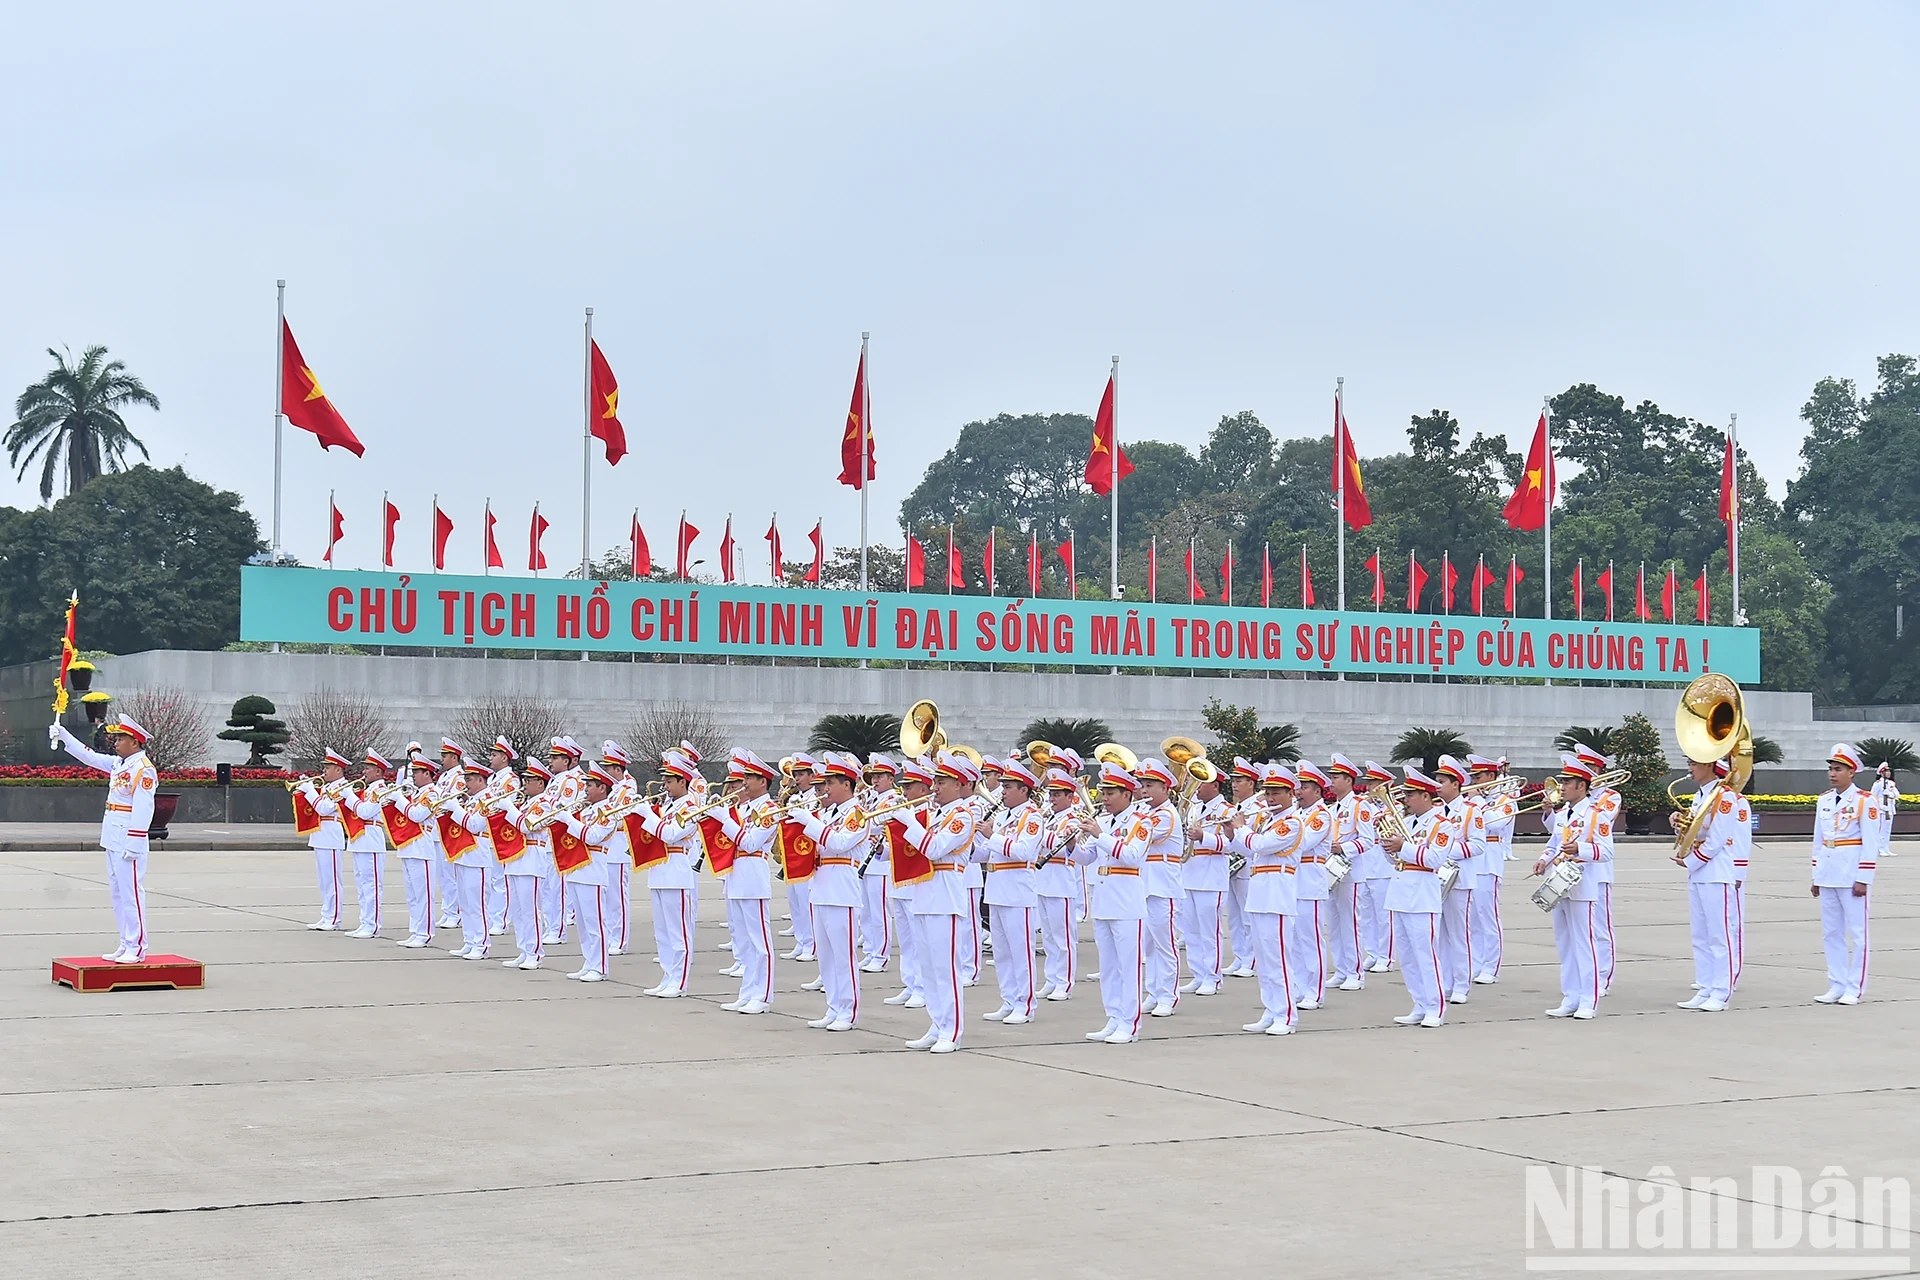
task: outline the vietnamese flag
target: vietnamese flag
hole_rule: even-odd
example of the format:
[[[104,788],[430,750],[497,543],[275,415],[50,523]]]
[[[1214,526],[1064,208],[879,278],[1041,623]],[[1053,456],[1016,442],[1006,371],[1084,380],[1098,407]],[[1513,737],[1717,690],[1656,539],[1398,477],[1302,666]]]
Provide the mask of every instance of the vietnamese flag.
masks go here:
[[[1135,468],[1117,442],[1114,421],[1115,375],[1110,375],[1097,413],[1084,480],[1096,495],[1109,497],[1117,481],[1131,474]]]
[[[1221,589],[1221,602],[1230,606],[1233,602],[1232,575],[1234,566],[1232,546],[1230,540],[1226,547],[1220,567]]]
[[[1638,572],[1636,594],[1636,616],[1639,621],[1644,622],[1650,621],[1651,615],[1647,600],[1644,567],[1644,562],[1641,561]]]
[[[1384,578],[1380,562],[1379,550],[1366,561],[1363,567],[1371,573],[1373,578],[1372,600],[1377,609],[1383,602],[1385,598]]]
[[[769,530],[763,537],[769,544],[771,571],[770,581],[777,584],[783,581],[781,540],[777,528],[777,512],[770,520]]]
[[[1719,517],[1726,525],[1730,567],[1734,562],[1737,551],[1737,531],[1740,515],[1740,499],[1737,466],[1737,445],[1731,426],[1726,435],[1721,481]]]
[[[340,446],[357,456],[364,456],[364,447],[324,392],[316,375],[306,364],[288,325],[283,318],[281,339],[282,378],[281,411],[292,425],[315,435],[324,450]]]
[[[541,515],[536,501],[533,510],[529,534],[529,570],[535,572],[548,567],[548,562],[541,545],[542,537],[551,524]]]
[[[676,574],[682,581],[688,580],[689,556],[692,545],[700,531],[687,521],[683,510],[679,525],[677,537]]]
[[[1483,553],[1477,561],[1475,572],[1471,581],[1471,589],[1474,600],[1474,610],[1476,615],[1484,615],[1483,600],[1484,590],[1495,581],[1494,575],[1486,568]]]
[[[805,574],[803,580],[817,587],[821,582],[824,562],[823,521],[818,519],[809,536],[814,548],[814,554],[812,564]]]
[[[1583,563],[1583,558],[1579,558],[1576,562],[1571,581],[1571,592],[1577,620],[1583,620],[1584,616]]]
[[[1443,572],[1442,576],[1443,596],[1443,612],[1450,614],[1455,602],[1457,572],[1451,563],[1450,552],[1443,553]]]
[[[1316,601],[1310,570],[1306,544],[1302,543],[1300,564],[1301,574],[1301,608],[1313,608]]]
[[[1662,604],[1664,621],[1671,623],[1675,620],[1676,600],[1678,584],[1674,568],[1669,564],[1662,591]]]
[[[733,554],[735,543],[731,536],[731,516],[729,512],[725,523],[719,557],[723,583],[731,584],[735,579]]]
[[[638,518],[637,509],[633,513],[630,530],[631,556],[633,568],[633,578],[637,580],[649,577],[653,570],[648,542]]]
[[[983,563],[990,597],[995,594],[997,582],[995,560],[997,527],[990,528],[983,554]]]
[[[445,554],[447,543],[454,529],[454,522],[437,506],[437,494],[433,504],[433,563],[436,571],[442,571],[445,567]]]
[[[624,814],[621,821],[628,838],[630,853],[634,869],[639,870],[665,862],[669,856],[668,846],[656,835],[649,833],[644,826],[640,812]]]
[[[966,586],[964,566],[955,538],[955,526],[949,525],[948,552],[947,585],[950,591],[954,588],[962,588]]]
[[[313,806],[302,791],[296,790],[292,793],[292,810],[296,835],[305,836],[318,831],[321,820]]]
[[[1372,524],[1370,504],[1365,491],[1355,448],[1344,415],[1341,395],[1337,391],[1335,408],[1333,486],[1342,517],[1350,528],[1358,530]]]
[[[1554,460],[1550,444],[1547,416],[1543,410],[1539,417],[1522,476],[1504,507],[1503,514],[1510,528],[1523,531],[1534,531],[1542,528],[1555,498],[1556,483]]]
[[[865,373],[866,341],[864,337],[841,445],[842,468],[838,480],[840,484],[857,489],[864,488],[864,482],[876,477],[874,444],[871,423],[867,420],[870,410]],[[864,443],[864,468],[861,462]]]
[[[1150,600],[1157,603],[1157,535],[1150,538],[1150,544],[1148,565],[1149,591]]]
[[[1056,550],[1066,570],[1068,587],[1068,599],[1077,599],[1077,573],[1074,536],[1070,531],[1069,540],[1059,545]]]
[[[504,561],[496,541],[494,531],[497,521],[491,514],[489,501],[485,509],[484,518],[484,564],[485,568],[504,567]]]
[[[906,585],[908,589],[923,586],[925,582],[925,549],[923,544],[909,533],[906,560]]]
[[[384,518],[383,557],[384,567],[389,568],[393,567],[393,550],[395,542],[396,527],[400,519],[400,512],[396,505],[385,499],[383,494]]]
[[[1206,598],[1206,594],[1198,582],[1194,564],[1194,548],[1191,539],[1185,555],[1185,569],[1190,603]]]
[[[1510,616],[1515,615],[1517,603],[1517,586],[1525,577],[1524,571],[1517,565],[1517,558],[1510,558],[1509,572],[1506,579],[1504,605]]]
[[[1711,609],[1707,568],[1703,566],[1702,574],[1692,585],[1697,597],[1696,620],[1703,624],[1710,623]]]
[[[1614,571],[1613,562],[1609,561],[1607,569],[1595,576],[1595,585],[1603,594],[1605,601],[1605,620],[1613,623],[1615,612],[1613,594]]]
[[[1040,598],[1042,594],[1042,583],[1043,561],[1038,549],[1037,532],[1032,532],[1030,536],[1028,563],[1028,585],[1030,598]]]
[[[726,876],[734,866],[737,850],[736,842],[727,836],[722,820],[717,816],[701,817],[698,822],[708,854],[710,866],[717,876]]]
[[[1270,607],[1273,583],[1270,550],[1270,543],[1263,544],[1262,581],[1261,597],[1263,608]]]
[[[1408,612],[1413,613],[1419,612],[1420,599],[1429,576],[1422,566],[1420,566],[1414,553],[1410,552],[1409,559]]]
[[[593,341],[590,353],[590,387],[589,392],[590,414],[589,429],[592,435],[603,442],[606,462],[615,466],[628,453],[624,429],[617,415],[619,395],[618,383],[598,344]]]
[[[333,495],[330,490],[329,500],[330,526],[329,544],[322,559],[326,564],[332,565],[335,548],[343,536],[344,525],[343,516],[334,502]]]

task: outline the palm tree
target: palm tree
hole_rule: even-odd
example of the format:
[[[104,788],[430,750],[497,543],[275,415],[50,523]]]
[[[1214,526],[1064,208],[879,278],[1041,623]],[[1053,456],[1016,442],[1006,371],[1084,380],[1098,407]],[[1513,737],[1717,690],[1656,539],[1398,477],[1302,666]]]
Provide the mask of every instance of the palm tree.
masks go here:
[[[1752,756],[1754,764],[1779,764],[1784,762],[1784,752],[1775,739],[1762,735],[1753,735],[1752,740]]]
[[[1395,744],[1390,758],[1392,762],[1419,761],[1424,772],[1431,774],[1438,768],[1441,755],[1465,756],[1471,749],[1470,743],[1458,732],[1448,729],[1412,728],[1402,734]]]
[[[1044,741],[1058,747],[1070,748],[1086,759],[1091,759],[1094,747],[1113,739],[1113,732],[1107,722],[1097,719],[1041,718],[1031,723],[1022,730],[1017,740],[1022,747],[1035,740]]]
[[[849,713],[826,715],[815,724],[808,742],[809,751],[835,750],[850,753],[864,761],[876,753],[897,751],[902,720],[898,715]]]
[[[1887,763],[1896,774],[1910,774],[1920,769],[1920,760],[1911,741],[1889,737],[1871,737],[1862,739],[1857,744],[1857,749],[1869,771],[1876,770],[1881,763]]]
[[[1604,756],[1612,755],[1612,741],[1617,729],[1611,726],[1585,726],[1573,725],[1557,736],[1552,743],[1555,749],[1564,752],[1572,752],[1577,745],[1585,745]]]
[[[108,470],[122,471],[130,447],[149,457],[147,448],[127,427],[119,410],[136,404],[159,410],[159,400],[117,360],[108,361],[106,346],[88,346],[77,363],[69,363],[70,355],[48,348],[57,365],[40,381],[27,387],[16,400],[17,421],[8,428],[3,441],[19,480],[39,457],[45,455],[39,487],[42,501],[52,500],[55,474],[64,457],[69,496]]]

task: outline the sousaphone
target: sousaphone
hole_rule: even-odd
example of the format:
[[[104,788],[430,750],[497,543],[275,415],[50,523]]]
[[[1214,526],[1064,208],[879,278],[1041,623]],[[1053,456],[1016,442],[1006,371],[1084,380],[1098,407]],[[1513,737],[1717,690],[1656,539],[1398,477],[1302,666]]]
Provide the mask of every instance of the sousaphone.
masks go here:
[[[941,713],[936,703],[928,699],[923,699],[912,704],[903,717],[899,737],[899,748],[906,757],[913,758],[935,754],[946,745],[946,736],[941,726]]]

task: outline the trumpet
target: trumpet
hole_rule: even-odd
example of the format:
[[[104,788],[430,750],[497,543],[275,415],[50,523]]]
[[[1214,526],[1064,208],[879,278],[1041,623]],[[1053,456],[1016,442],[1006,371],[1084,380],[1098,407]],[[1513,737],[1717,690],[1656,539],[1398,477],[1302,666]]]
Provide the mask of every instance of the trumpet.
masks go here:
[[[1367,796],[1379,809],[1375,822],[1377,833],[1383,837],[1396,839],[1403,843],[1410,843],[1412,839],[1406,817],[1399,803],[1399,797],[1404,789],[1388,783],[1378,783],[1368,789]]]
[[[722,791],[718,797],[695,811],[689,816],[692,821],[706,816],[721,808],[729,807],[738,800],[742,788],[727,788]]]
[[[903,799],[871,811],[864,811],[856,809],[855,816],[862,819],[861,826],[876,819],[898,811],[920,807],[930,802],[931,797],[922,797],[918,799]]]
[[[1543,781],[1539,789],[1517,807],[1516,814],[1525,814],[1542,811],[1558,809],[1563,803],[1562,791],[1557,778],[1548,778]]]
[[[1530,784],[1526,778],[1518,775],[1507,775],[1482,782],[1469,784],[1461,789],[1462,795],[1491,800],[1518,798]]]

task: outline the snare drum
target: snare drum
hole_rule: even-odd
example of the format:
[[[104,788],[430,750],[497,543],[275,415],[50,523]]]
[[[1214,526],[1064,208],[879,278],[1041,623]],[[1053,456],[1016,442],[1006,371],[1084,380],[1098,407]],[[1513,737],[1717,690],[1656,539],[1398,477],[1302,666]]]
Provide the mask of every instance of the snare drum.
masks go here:
[[[1544,911],[1550,911],[1582,881],[1582,869],[1578,863],[1569,861],[1555,861],[1546,871],[1542,882],[1532,895],[1532,901]]]
[[[1443,894],[1452,890],[1458,881],[1460,866],[1457,862],[1447,861],[1441,865],[1436,874]]]
[[[1339,884],[1350,874],[1352,867],[1351,859],[1343,853],[1336,852],[1327,856],[1326,867],[1330,887]]]

